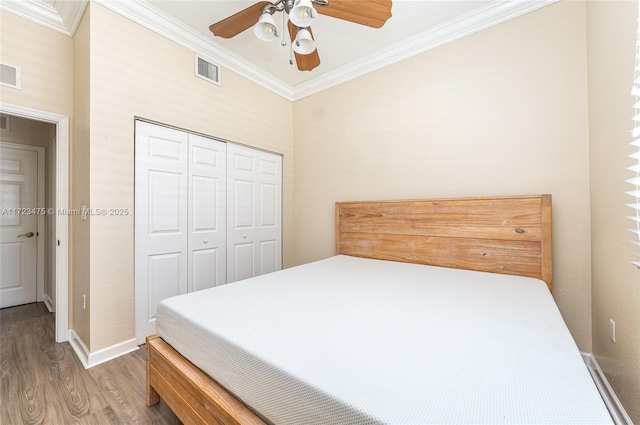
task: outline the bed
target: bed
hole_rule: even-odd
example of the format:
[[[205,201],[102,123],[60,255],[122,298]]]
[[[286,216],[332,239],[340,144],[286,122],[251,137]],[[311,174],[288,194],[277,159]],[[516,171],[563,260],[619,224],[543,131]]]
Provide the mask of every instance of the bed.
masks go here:
[[[147,404],[153,405],[163,398],[185,424],[379,424],[475,423],[598,424],[613,423],[551,296],[551,196],[529,196],[370,202],[341,202],[336,204],[336,255],[323,260],[212,289],[163,300],[157,311],[158,334],[147,339]]]

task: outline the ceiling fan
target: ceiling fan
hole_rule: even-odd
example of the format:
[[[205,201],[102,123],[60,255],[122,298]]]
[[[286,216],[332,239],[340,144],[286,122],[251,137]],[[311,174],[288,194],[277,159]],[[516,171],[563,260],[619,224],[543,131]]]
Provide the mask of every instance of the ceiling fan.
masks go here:
[[[239,12],[211,25],[209,29],[216,37],[231,38],[243,32],[253,26],[256,36],[264,41],[274,41],[280,38],[279,30],[272,15],[276,12],[285,12],[289,19],[287,25],[298,69],[302,71],[309,71],[320,65],[320,58],[314,44],[313,34],[310,26],[319,13],[328,16],[375,28],[381,28],[391,16],[392,0],[278,0],[274,2],[261,1]],[[283,39],[282,46],[287,45]]]

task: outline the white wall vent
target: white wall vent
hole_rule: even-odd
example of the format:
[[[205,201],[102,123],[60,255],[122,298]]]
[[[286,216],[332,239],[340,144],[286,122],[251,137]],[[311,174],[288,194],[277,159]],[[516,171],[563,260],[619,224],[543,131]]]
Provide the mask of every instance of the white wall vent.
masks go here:
[[[9,131],[10,129],[10,117],[6,115],[0,114],[0,130],[5,130]]]
[[[0,84],[14,88],[21,89],[21,67],[4,63],[0,63]]]
[[[195,75],[206,80],[214,83],[220,86],[220,70],[219,66],[215,64],[211,61],[196,53],[195,58]]]

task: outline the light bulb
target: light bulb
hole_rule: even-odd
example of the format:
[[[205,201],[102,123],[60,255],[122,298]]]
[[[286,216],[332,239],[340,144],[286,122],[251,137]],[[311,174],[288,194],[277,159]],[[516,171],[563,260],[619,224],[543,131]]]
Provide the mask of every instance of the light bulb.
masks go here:
[[[296,16],[296,19],[300,21],[305,21],[310,18],[308,17],[311,15],[310,11],[308,7],[298,7],[295,12]]]

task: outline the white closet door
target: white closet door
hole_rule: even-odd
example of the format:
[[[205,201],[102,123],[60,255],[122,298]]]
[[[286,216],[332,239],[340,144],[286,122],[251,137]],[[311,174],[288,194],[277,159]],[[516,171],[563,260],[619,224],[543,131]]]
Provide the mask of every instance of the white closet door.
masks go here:
[[[282,193],[282,157],[230,143],[227,148],[228,156],[227,166],[228,218],[227,282],[232,282],[281,269],[282,259]]]
[[[155,316],[158,303],[165,298],[187,292],[188,242],[188,222],[187,211],[188,191],[188,134],[174,129],[137,121],[136,124],[135,181],[135,273],[136,337],[139,344],[143,343],[146,336],[155,333]]]
[[[189,265],[188,288],[189,292],[226,284],[226,143],[196,135],[189,134],[189,199],[188,203],[189,217]]]
[[[212,287],[281,269],[282,257],[282,220],[281,205],[282,157],[196,135],[183,131],[136,120],[135,187],[135,296],[136,340],[141,345],[147,336],[156,333],[155,318],[157,306],[162,299],[184,293]]]

